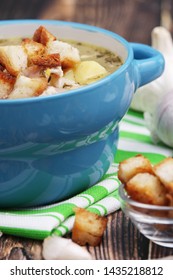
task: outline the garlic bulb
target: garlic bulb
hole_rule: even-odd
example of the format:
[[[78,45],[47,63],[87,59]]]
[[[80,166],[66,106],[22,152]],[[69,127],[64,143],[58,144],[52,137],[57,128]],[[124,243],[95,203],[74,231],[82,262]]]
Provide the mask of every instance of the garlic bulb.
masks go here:
[[[75,243],[70,239],[65,238],[56,236],[51,236],[47,238],[46,238],[43,243],[43,249],[42,254],[44,259],[51,260],[91,260],[92,258],[89,252],[84,248]]]
[[[166,94],[161,98],[160,99],[158,104],[155,110],[152,115],[148,113],[144,113],[144,117],[149,128],[154,142],[162,141],[162,142],[171,147],[173,147],[173,90]]]
[[[173,89],[173,79],[172,75],[173,67],[173,43],[171,35],[169,31],[163,27],[159,26],[154,28],[151,34],[152,46],[156,49],[161,52],[164,57],[165,61],[165,68],[163,73],[159,78],[144,86],[138,89],[134,95],[131,106],[132,109],[143,112],[148,112],[152,114],[159,102],[159,101],[162,97],[164,95],[172,89]]]

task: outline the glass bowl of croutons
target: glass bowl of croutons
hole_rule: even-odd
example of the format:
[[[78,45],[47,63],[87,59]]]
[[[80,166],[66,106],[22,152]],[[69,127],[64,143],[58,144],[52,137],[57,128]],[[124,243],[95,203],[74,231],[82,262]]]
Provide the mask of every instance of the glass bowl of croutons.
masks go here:
[[[141,155],[137,155],[123,161],[119,164],[118,177],[122,183],[119,188],[119,193],[121,201],[121,207],[123,211],[142,234],[155,243],[162,246],[173,248],[173,158],[167,158],[153,166],[148,159]]]

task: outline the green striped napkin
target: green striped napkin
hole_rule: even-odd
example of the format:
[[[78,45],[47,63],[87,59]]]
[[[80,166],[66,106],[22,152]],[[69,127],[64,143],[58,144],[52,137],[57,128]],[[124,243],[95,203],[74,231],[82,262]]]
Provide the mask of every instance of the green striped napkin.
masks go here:
[[[76,196],[62,202],[47,206],[43,207],[14,211],[8,211],[4,212],[0,211],[0,230],[4,233],[39,239],[43,239],[48,236],[52,234],[56,234],[60,236],[64,235],[72,229],[73,223],[74,220],[69,217],[74,216],[74,209],[76,206],[89,209],[92,211],[101,215],[106,215],[120,208],[120,204],[118,200],[118,189],[119,183],[117,177],[116,178],[117,165],[113,165],[108,171],[108,176],[96,185],[81,193]]]
[[[4,233],[38,239],[43,239],[53,234],[60,236],[62,236],[71,231],[74,221],[74,210],[75,206],[86,208],[91,211],[100,215],[107,215],[119,209],[120,205],[118,194],[118,187],[120,183],[117,177],[117,168],[120,161],[140,153],[146,156],[154,164],[162,160],[168,156],[172,156],[172,150],[162,144],[154,145],[150,136],[149,130],[145,127],[145,123],[143,118],[143,114],[131,110],[130,109],[123,119],[120,124],[120,136],[117,153],[114,161],[107,172],[99,183],[85,191],[65,201],[44,207],[11,211],[0,211],[0,230]]]

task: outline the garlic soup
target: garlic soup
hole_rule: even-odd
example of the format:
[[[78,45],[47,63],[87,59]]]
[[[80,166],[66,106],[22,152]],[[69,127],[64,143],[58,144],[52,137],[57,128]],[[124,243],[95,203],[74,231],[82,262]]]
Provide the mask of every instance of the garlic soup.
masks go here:
[[[58,39],[43,26],[40,26],[34,33],[32,38],[15,38],[0,40],[0,99],[15,99],[41,96],[54,95],[69,90],[75,89],[92,83],[112,73],[122,65],[122,61],[120,57],[114,53],[104,48],[86,43],[68,40],[64,41]]]

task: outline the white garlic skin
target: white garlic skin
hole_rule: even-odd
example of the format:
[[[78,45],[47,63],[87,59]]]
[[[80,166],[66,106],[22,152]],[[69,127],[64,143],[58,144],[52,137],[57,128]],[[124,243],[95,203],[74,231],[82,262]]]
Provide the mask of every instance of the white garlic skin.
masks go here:
[[[173,147],[173,90],[172,90],[163,97],[160,101],[157,107],[153,116],[153,127],[154,127],[158,137],[162,142],[171,147]]]
[[[153,29],[151,34],[152,46],[154,48],[161,52],[164,57],[165,61],[165,68],[163,73],[160,77],[153,81],[145,85],[138,89],[134,95],[131,105],[131,108],[138,111],[145,112],[149,112],[151,115],[155,109],[158,105],[158,103],[163,96],[173,89],[173,80],[172,76],[173,66],[173,41],[171,35],[171,33],[165,28],[161,26],[158,26]]]
[[[92,258],[90,253],[84,248],[75,243],[70,239],[65,238],[56,236],[51,236],[47,238],[46,238],[43,243],[43,247],[42,254],[44,259],[49,260],[91,260]]]

